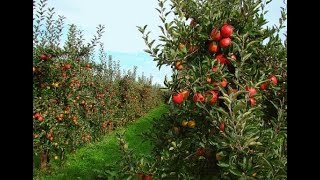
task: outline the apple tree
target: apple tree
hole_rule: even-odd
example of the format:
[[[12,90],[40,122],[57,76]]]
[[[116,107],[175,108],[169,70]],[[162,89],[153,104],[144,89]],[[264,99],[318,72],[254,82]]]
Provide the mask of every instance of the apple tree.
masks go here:
[[[146,52],[151,55],[159,68],[164,65],[172,66],[173,72],[171,80],[165,78],[165,85],[171,91],[172,95],[169,101],[171,111],[161,119],[155,122],[153,131],[148,135],[155,144],[154,152],[157,166],[156,176],[163,178],[179,178],[196,179],[214,176],[225,179],[286,179],[287,175],[287,68],[287,48],[286,39],[282,41],[280,34],[285,27],[286,17],[286,9],[282,8],[279,24],[272,27],[266,27],[265,6],[272,1],[252,0],[171,0],[169,4],[167,0],[158,0],[159,8],[155,9],[159,12],[163,25],[159,26],[162,32],[157,42],[149,37],[150,31],[146,31],[148,26],[138,27],[147,46]]]

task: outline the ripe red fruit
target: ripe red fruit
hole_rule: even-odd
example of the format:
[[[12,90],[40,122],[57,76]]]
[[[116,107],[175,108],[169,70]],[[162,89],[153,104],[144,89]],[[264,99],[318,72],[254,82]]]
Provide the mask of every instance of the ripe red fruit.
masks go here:
[[[179,60],[175,62],[175,68],[178,70],[182,70],[183,69],[183,65],[181,61],[179,61]]]
[[[224,122],[221,122],[219,127],[220,131],[224,132],[225,128],[225,126]]]
[[[218,99],[218,95],[215,91],[211,90],[213,91],[209,91],[209,95],[208,93],[209,97],[212,96],[210,100],[209,101],[210,104],[214,104],[217,100]]]
[[[231,40],[228,36],[227,38],[224,38],[219,41],[219,46],[223,48],[225,48],[229,46],[230,44],[231,46]]]
[[[205,149],[202,147],[198,148],[196,150],[196,155],[200,157],[200,156],[204,156],[205,154]]]
[[[212,83],[212,78],[211,77],[207,77],[206,81],[210,84]]]
[[[144,180],[152,180],[153,178],[153,176],[151,175],[145,175],[144,178]]]
[[[64,78],[68,77],[67,76],[67,75],[64,71],[62,74],[63,79]]]
[[[38,121],[41,122],[43,121],[43,117],[41,115],[39,118],[38,116]]]
[[[222,87],[226,87],[228,83],[228,82],[224,77],[221,82],[218,84]]]
[[[172,99],[173,103],[177,104],[181,104],[183,102],[184,98],[184,96],[180,93],[176,93],[172,95]]]
[[[230,37],[232,35],[233,31],[233,27],[231,25],[225,24],[221,27],[220,33],[221,31],[221,36],[224,37]]]
[[[192,45],[191,45],[188,50],[188,53],[192,53],[198,50],[200,48],[198,46]]]
[[[251,106],[255,106],[256,104],[256,99],[254,98],[249,98],[249,99]]]
[[[262,90],[266,90],[268,86],[268,83],[261,83],[260,86],[261,91]]]
[[[179,49],[182,50],[185,48],[185,44],[181,43],[179,45]]]
[[[219,41],[221,39],[221,35],[220,31],[214,28],[213,28],[210,34],[210,38],[215,41]]]
[[[249,97],[251,97],[255,96],[257,92],[255,88],[251,87],[248,87],[246,88],[248,92],[249,90]]]
[[[205,100],[204,96],[200,93],[196,93],[195,95],[194,93],[193,100],[195,102],[203,102]]]
[[[218,60],[219,63],[223,64],[227,63],[228,59],[223,55],[222,54],[218,54],[214,57]]]
[[[35,113],[34,117],[37,119],[42,115],[39,113]]]
[[[182,95],[184,99],[187,99],[189,95],[189,91],[185,90],[181,92]]]
[[[48,58],[49,57],[45,54],[41,54],[40,57],[41,60],[47,60]]]
[[[211,53],[215,53],[219,51],[219,48],[216,42],[213,41],[209,43],[208,48],[209,52]]]
[[[276,76],[272,75],[268,78],[272,81],[273,86],[274,85],[277,85],[277,80]]]
[[[213,68],[212,66],[212,71],[215,72],[219,69],[215,66]]]
[[[233,53],[231,56],[231,59],[236,60],[237,59],[235,55]]]
[[[64,69],[70,69],[71,67],[71,65],[70,64],[66,64],[64,67],[66,68]]]

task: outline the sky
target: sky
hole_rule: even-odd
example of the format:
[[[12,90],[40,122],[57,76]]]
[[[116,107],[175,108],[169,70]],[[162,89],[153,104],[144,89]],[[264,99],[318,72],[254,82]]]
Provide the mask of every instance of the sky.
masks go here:
[[[167,74],[169,78],[171,75],[171,68],[168,66],[162,66],[161,70],[159,71],[156,64],[150,56],[143,51],[146,47],[142,35],[138,30],[136,26],[148,25],[148,28],[151,32],[150,39],[156,39],[161,33],[158,27],[161,23],[158,12],[154,9],[158,7],[158,0],[48,0],[48,7],[54,7],[56,14],[66,16],[65,23],[68,24],[75,24],[83,31],[85,39],[90,40],[96,31],[96,27],[100,24],[105,25],[105,32],[102,38],[107,56],[111,54],[114,60],[120,60],[121,69],[132,69],[135,64],[138,68],[138,74],[144,73],[144,75],[148,76],[152,74],[154,83],[158,83],[163,85],[164,77]],[[280,6],[283,6],[283,0],[274,0],[265,7],[270,12],[266,15],[266,19],[269,20],[268,26],[272,26],[273,24],[277,24],[280,16]]]

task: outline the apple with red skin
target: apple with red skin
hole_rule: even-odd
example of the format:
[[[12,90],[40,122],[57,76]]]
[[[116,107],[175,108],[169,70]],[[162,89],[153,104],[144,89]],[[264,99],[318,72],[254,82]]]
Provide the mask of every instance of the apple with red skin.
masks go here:
[[[213,68],[212,66],[212,71],[215,72],[219,69],[215,66]]]
[[[232,35],[233,31],[233,27],[230,25],[226,23],[221,27],[220,32],[222,37],[230,37]]]
[[[184,100],[188,98],[189,94],[189,91],[185,90],[180,93],[183,95]]]
[[[208,95],[210,96],[211,95],[212,96],[210,100],[209,101],[210,105],[211,104],[217,103],[216,102],[218,99],[218,95],[215,91],[211,90],[212,91],[209,91]]]
[[[145,175],[144,178],[144,180],[152,180],[153,178],[153,176],[151,175]]]
[[[35,113],[34,117],[37,119],[42,115],[39,113]]]
[[[236,60],[237,60],[237,58],[235,54],[232,54],[231,57],[231,59]]]
[[[71,65],[69,64],[67,64],[63,67],[66,69],[70,69],[71,67]]]
[[[219,48],[216,42],[213,41],[209,43],[208,48],[209,52],[211,53],[215,53],[219,52]]]
[[[188,48],[188,53],[193,53],[199,49],[199,47],[195,45],[190,45],[189,50]]]
[[[39,113],[37,113],[34,115],[34,119],[35,118],[40,122],[44,121],[43,120],[43,116]]]
[[[223,48],[225,48],[231,45],[231,40],[228,36],[227,38],[222,38],[219,42],[219,46]]]
[[[249,98],[249,99],[251,106],[255,106],[256,104],[256,99],[254,98]]]
[[[246,87],[246,90],[249,91],[249,97],[252,97],[256,95],[257,93],[256,89],[253,87]]]
[[[220,131],[224,132],[225,128],[225,123],[223,122],[221,122],[219,127]]]
[[[48,60],[48,56],[45,54],[41,54],[40,57],[41,60]]]
[[[278,83],[276,76],[272,75],[268,78],[271,80],[271,81],[273,85],[277,85],[277,81]]]
[[[184,98],[183,94],[179,93],[174,93],[172,96],[172,100],[174,104],[181,104],[183,102]]]
[[[212,78],[211,77],[207,77],[206,81],[210,84],[212,83]]]
[[[43,117],[41,115],[39,118],[38,116],[38,121],[41,122],[43,121]]]
[[[210,34],[210,38],[215,41],[219,41],[221,39],[221,35],[220,30],[218,30],[214,28],[213,28]]]
[[[179,49],[182,50],[185,48],[185,44],[181,43],[179,45]]]
[[[64,78],[68,77],[67,76],[67,75],[64,71],[62,74],[63,79]]]
[[[183,65],[181,61],[179,61],[179,60],[175,62],[175,68],[178,70],[182,70],[183,69]]]
[[[261,83],[260,86],[260,90],[266,90],[268,86],[268,83],[264,82],[266,83]]]
[[[205,149],[202,147],[200,147],[196,149],[196,154],[198,157],[206,155],[205,154]]]
[[[205,100],[204,96],[200,93],[195,93],[193,97],[193,101],[196,102],[203,102]]]
[[[223,64],[227,63],[228,59],[222,54],[218,54],[214,57],[218,60],[219,63]]]
[[[228,82],[224,77],[221,82],[218,84],[222,87],[226,87],[228,83]]]

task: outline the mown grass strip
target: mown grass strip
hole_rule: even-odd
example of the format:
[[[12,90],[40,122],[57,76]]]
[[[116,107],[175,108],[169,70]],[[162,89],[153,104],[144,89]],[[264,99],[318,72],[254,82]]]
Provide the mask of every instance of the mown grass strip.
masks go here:
[[[65,163],[63,167],[59,167],[55,164],[52,165],[54,171],[51,175],[47,175],[43,173],[36,172],[34,179],[92,179],[96,177],[95,169],[102,170],[106,165],[111,166],[118,168],[117,164],[114,163],[121,158],[120,157],[119,146],[116,137],[116,133],[125,131],[125,138],[130,147],[136,155],[143,154],[150,154],[152,149],[152,145],[149,141],[143,142],[143,140],[140,136],[141,132],[145,131],[151,128],[152,124],[152,120],[159,118],[168,110],[166,105],[161,105],[148,113],[144,116],[138,119],[133,123],[129,124],[125,127],[120,128],[105,136],[100,142],[89,144],[84,147],[79,149],[76,153],[67,155],[69,156]]]

